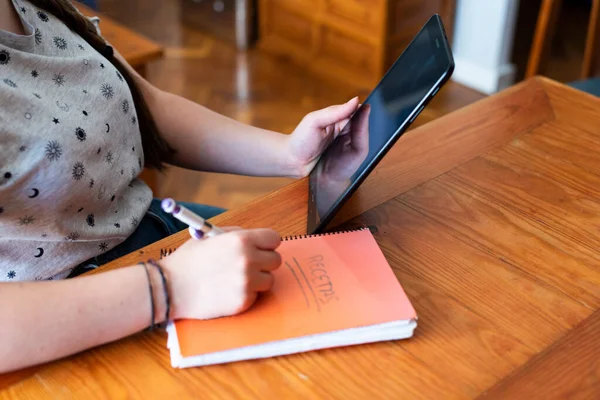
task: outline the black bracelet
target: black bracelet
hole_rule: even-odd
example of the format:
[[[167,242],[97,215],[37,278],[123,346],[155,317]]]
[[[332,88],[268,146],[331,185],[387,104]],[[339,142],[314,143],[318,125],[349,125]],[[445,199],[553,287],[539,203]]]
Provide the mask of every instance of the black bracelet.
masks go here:
[[[170,306],[171,306],[168,288],[167,282],[163,269],[155,260],[149,258],[148,263],[150,264],[157,268],[161,277],[164,292],[166,307],[165,318],[165,322],[166,324],[169,320],[170,316]]]
[[[142,262],[138,264],[142,265],[145,271],[147,277],[150,296],[151,314],[151,321],[149,329],[154,331],[155,325],[155,311],[154,296],[151,278],[146,263]]]

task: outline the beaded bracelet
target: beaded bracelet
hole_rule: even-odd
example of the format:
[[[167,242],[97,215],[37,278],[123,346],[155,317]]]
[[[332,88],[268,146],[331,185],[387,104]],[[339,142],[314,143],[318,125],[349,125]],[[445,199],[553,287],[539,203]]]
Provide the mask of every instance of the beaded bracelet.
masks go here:
[[[151,320],[149,329],[152,331],[155,327],[155,307],[154,296],[151,278],[146,263],[142,262],[138,264],[142,265],[145,271],[147,277],[150,296],[151,314]]]
[[[149,258],[148,263],[153,266],[156,267],[161,277],[164,293],[166,305],[165,319],[165,323],[169,322],[170,314],[170,310],[171,304],[170,299],[167,282],[163,269],[155,260]]]

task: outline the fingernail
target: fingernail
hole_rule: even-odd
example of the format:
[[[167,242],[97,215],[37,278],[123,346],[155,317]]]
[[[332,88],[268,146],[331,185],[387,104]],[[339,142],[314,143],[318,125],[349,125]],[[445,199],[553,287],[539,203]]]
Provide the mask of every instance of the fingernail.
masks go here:
[[[346,103],[349,103],[358,98],[358,96],[356,96],[352,98]]]

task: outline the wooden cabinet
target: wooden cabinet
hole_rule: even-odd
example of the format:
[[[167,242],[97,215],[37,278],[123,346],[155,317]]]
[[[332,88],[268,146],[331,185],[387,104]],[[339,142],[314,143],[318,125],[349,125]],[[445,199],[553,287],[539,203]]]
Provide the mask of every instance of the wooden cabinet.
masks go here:
[[[281,56],[288,57],[308,70],[322,76],[335,79],[361,87],[372,88],[379,80],[430,16],[435,13],[441,14],[448,34],[451,36],[455,4],[455,0],[259,0],[259,48]]]

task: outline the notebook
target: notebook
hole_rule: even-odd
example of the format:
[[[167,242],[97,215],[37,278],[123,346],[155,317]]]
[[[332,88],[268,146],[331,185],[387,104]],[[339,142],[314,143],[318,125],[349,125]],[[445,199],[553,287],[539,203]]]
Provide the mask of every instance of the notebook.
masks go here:
[[[261,295],[253,307],[239,315],[209,320],[178,320],[167,325],[169,348],[173,367],[184,368],[279,356],[327,348],[409,338],[413,335],[417,318],[415,311],[368,228],[345,232],[285,238],[277,251],[282,255],[282,265],[275,272],[275,285],[271,291]]]

